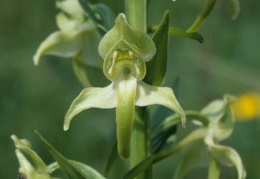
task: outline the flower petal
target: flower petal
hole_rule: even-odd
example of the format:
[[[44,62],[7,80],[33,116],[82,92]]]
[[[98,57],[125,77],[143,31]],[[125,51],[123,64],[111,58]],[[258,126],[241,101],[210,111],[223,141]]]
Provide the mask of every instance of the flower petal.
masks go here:
[[[177,113],[181,116],[182,124],[184,127],[185,125],[186,120],[184,112],[182,108],[178,102],[171,88],[165,87],[157,87],[148,85],[141,81],[139,81],[138,84],[136,99],[136,105],[139,106],[146,106],[155,104],[159,104],[169,108],[176,112]]]
[[[144,33],[134,28],[130,27],[126,20],[126,16],[122,13],[117,16],[115,23],[115,26],[107,33],[105,35],[102,39],[99,46],[99,53],[102,57],[104,60],[109,54],[109,53],[113,52],[118,49],[124,49],[126,48],[132,50],[136,53],[141,55],[142,59],[145,61],[149,61],[154,55],[156,51],[156,48],[154,43],[150,37]]]
[[[42,42],[36,53],[33,58],[34,60],[35,65],[39,65],[40,57],[43,55],[55,55],[63,57],[70,57],[75,55],[79,50],[81,46],[81,41],[80,32],[82,31],[59,31],[52,33],[46,40]]]
[[[19,172],[20,172],[22,176],[31,177],[36,176],[34,167],[31,164],[26,158],[21,151],[22,150],[16,149],[15,152],[19,162],[20,167],[21,166],[19,170]]]
[[[116,96],[116,92],[114,89],[114,83],[111,83],[110,85],[104,88],[97,88],[91,87],[89,88],[85,88],[79,95],[72,103],[65,117],[64,126],[64,130],[68,130],[71,121],[73,117],[82,111],[91,108],[112,108],[116,107],[117,101],[115,97]]]
[[[214,139],[216,139],[219,141],[225,139],[230,136],[233,130],[234,126],[234,119],[233,114],[231,109],[231,105],[234,101],[234,97],[229,95],[225,95],[223,100],[215,100],[202,109],[201,114],[208,118],[210,121],[210,129],[213,134],[214,132]]]
[[[246,176],[246,172],[241,159],[238,153],[232,148],[226,146],[215,144],[211,136],[209,135],[205,138],[205,142],[209,147],[209,149],[211,153],[218,161],[219,162],[223,164],[223,165],[232,166],[236,167],[238,174],[238,179],[244,179]]]
[[[134,116],[135,104],[136,89],[137,83],[137,79],[133,77],[131,77],[127,79],[120,79],[120,80],[117,85],[117,106],[116,113],[117,131],[118,151],[121,158],[126,159],[128,158],[130,154],[130,150],[131,136],[133,125]]]
[[[60,9],[65,13],[69,15],[72,18],[76,20],[80,20],[83,21],[85,17],[85,14],[81,6],[77,0],[65,0],[61,1],[56,1],[56,6]]]
[[[80,26],[82,22],[76,21],[76,20],[71,18],[66,14],[62,12],[61,12],[56,15],[56,20],[57,26],[58,26],[60,30],[64,31],[69,30],[75,30]]]
[[[16,149],[15,152],[18,159],[19,163],[21,167],[21,171],[20,171],[22,175],[27,177],[28,179],[32,178],[39,179],[50,179],[50,177],[48,173],[48,168],[42,160],[37,154],[36,152],[32,150],[29,141],[25,140],[20,140],[14,135],[12,135],[11,138],[14,141]],[[34,166],[28,161],[21,151],[21,150],[27,154],[31,159],[31,160],[34,164]]]

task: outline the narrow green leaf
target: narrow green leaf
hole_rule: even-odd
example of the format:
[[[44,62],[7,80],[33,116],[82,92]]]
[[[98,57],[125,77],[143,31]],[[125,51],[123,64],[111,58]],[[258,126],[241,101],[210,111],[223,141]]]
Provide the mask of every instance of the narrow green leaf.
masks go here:
[[[212,10],[215,4],[216,0],[207,0],[206,4],[199,16],[197,18],[192,25],[187,31],[189,33],[193,33],[198,31],[202,24],[208,16]]]
[[[155,56],[150,61],[146,63],[147,73],[144,79],[144,82],[151,85],[156,86],[160,86],[163,84],[167,66],[168,48],[168,42],[169,22],[169,11],[166,11],[161,23],[159,27],[152,38],[155,44],[157,50]]]
[[[35,132],[42,142],[46,148],[50,153],[53,157],[58,163],[66,175],[71,179],[86,179],[86,177],[85,177],[76,169],[75,168],[69,161],[53,148],[40,134],[36,131]]]
[[[107,29],[102,25],[101,20],[100,20],[96,17],[94,12],[91,7],[91,4],[86,0],[78,0],[83,9],[87,15],[87,17],[89,17],[96,26],[101,36],[103,36],[107,31]]]
[[[84,176],[84,178],[89,179],[105,179],[101,174],[91,167],[80,162],[71,160],[68,160],[68,161],[78,172]],[[51,171],[53,172],[58,170],[61,169],[61,168],[58,162],[55,162],[53,163],[48,166],[50,170]],[[74,179],[73,177],[72,179]]]
[[[69,160],[69,163],[83,176],[85,177],[83,178],[90,179],[104,179],[106,178],[101,175],[101,174],[91,167],[82,163],[77,161]]]

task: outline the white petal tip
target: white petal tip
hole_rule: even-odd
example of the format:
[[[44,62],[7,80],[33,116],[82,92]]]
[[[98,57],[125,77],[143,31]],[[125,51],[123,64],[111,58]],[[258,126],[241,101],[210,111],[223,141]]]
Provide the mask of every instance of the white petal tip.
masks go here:
[[[63,131],[67,131],[69,128],[69,126],[68,125],[64,125],[63,129],[65,130]]]
[[[10,137],[13,141],[14,139],[15,141],[16,137],[15,135],[11,135]]]
[[[39,58],[35,55],[33,58],[34,65],[37,66],[38,66],[39,62]]]

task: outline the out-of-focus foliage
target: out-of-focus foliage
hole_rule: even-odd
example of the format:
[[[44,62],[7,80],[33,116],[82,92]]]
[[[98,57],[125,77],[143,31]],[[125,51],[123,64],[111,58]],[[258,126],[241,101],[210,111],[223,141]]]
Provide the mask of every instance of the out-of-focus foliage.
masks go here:
[[[45,57],[40,66],[34,67],[32,57],[40,43],[52,32],[56,30],[55,19],[57,12],[54,1],[41,1],[29,0],[25,1],[4,0],[0,2],[0,139],[0,178],[15,178],[18,174],[18,165],[10,135],[14,133],[18,136],[29,139],[33,144],[34,148],[48,165],[52,160],[33,132],[36,128],[50,143],[68,158],[86,163],[104,174],[106,160],[115,141],[115,132],[114,111],[108,110],[91,109],[78,115],[74,120],[79,120],[72,126],[73,130],[66,132],[62,130],[64,115],[71,102],[82,89],[73,73],[70,59],[58,60],[49,60],[56,57]],[[258,36],[260,29],[258,8],[260,5],[260,1],[241,1],[241,12],[235,21],[230,20],[230,1],[216,1],[216,7],[202,26],[199,32],[205,38],[202,44],[195,41],[178,37],[170,37],[169,61],[167,67],[166,86],[170,86],[176,78],[180,76],[179,97],[184,109],[199,109],[213,99],[222,97],[224,93],[238,95],[250,91],[260,92],[259,73],[260,66],[259,41]],[[224,142],[238,151],[246,168],[248,179],[260,178],[259,168],[260,164],[260,120],[252,120],[246,123],[237,123],[231,138]],[[189,0],[185,1],[163,1],[149,0],[149,25],[159,25],[162,16],[166,9],[170,10],[170,25],[184,29],[189,27],[195,18],[200,12],[204,4]],[[169,178],[173,177],[172,168],[178,162],[179,156],[165,160],[156,165],[154,178]],[[107,0],[92,1],[93,2],[106,3],[117,14],[123,11],[123,1]],[[119,178],[125,170],[126,163],[118,160],[115,165],[122,168],[121,173],[112,171],[110,178]],[[236,174],[234,169],[225,168],[221,178],[235,178]],[[194,178],[195,174],[201,179],[200,171],[207,172],[203,170],[195,171],[186,178]],[[185,130],[179,130],[180,134],[191,131],[192,125],[188,123]],[[171,165],[171,170],[166,166]]]

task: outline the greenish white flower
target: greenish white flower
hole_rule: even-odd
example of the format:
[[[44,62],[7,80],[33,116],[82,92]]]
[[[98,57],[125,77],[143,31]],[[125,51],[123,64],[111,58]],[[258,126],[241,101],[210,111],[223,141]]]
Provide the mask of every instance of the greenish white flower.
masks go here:
[[[102,39],[99,46],[99,52],[104,61],[103,70],[106,77],[112,82],[109,86],[102,88],[85,88],[73,102],[70,107],[66,115],[64,125],[64,130],[68,130],[71,121],[73,117],[82,111],[91,108],[116,108],[117,137],[118,145],[118,151],[120,156],[125,159],[129,157],[130,153],[130,142],[135,110],[135,106],[146,106],[155,104],[159,104],[167,107],[173,110],[180,115],[184,125],[185,121],[185,115],[174,94],[171,88],[151,86],[142,81],[146,73],[145,62],[150,60],[154,56],[156,49],[154,44],[150,37],[140,31],[129,26],[127,22],[124,14],[119,14],[116,20],[115,25]]]
[[[239,155],[233,148],[226,146],[220,144],[219,142],[229,137],[233,131],[234,123],[234,119],[231,107],[231,103],[234,101],[233,97],[229,96],[225,96],[223,100],[216,100],[212,102],[203,109],[200,113],[203,116],[207,118],[209,122],[208,126],[201,127],[192,133],[196,133],[199,137],[199,135],[205,136],[200,139],[202,140],[197,140],[184,149],[184,157],[178,169],[175,174],[175,178],[177,179],[181,178],[188,172],[192,169],[201,165],[204,165],[209,155],[210,157],[210,165],[212,163],[218,165],[234,166],[237,170],[238,175],[238,179],[244,179],[246,176],[246,172],[243,165],[242,161]],[[213,168],[211,172],[213,172],[216,176],[219,172],[219,167]],[[190,135],[186,138],[194,138],[194,135]],[[214,177],[218,178],[217,176]]]
[[[83,10],[77,0],[64,0],[56,2],[57,7],[61,10],[56,17],[57,24],[60,30],[52,33],[42,42],[33,58],[35,65],[39,65],[40,59],[43,55],[54,55],[67,58],[72,57],[75,59],[81,59],[85,64],[97,67],[102,67],[102,60],[99,56],[97,49],[98,48],[98,44],[101,38],[95,26],[88,18],[85,14]]]
[[[12,135],[11,137],[15,144],[15,146],[17,149],[15,151],[17,157],[20,165],[19,172],[23,178],[30,179],[51,179],[51,177],[48,172],[48,168],[37,154],[37,153],[33,151],[31,147],[30,142],[24,139],[19,140],[15,135]],[[24,155],[23,152],[27,154],[31,159],[34,165],[31,164]]]

